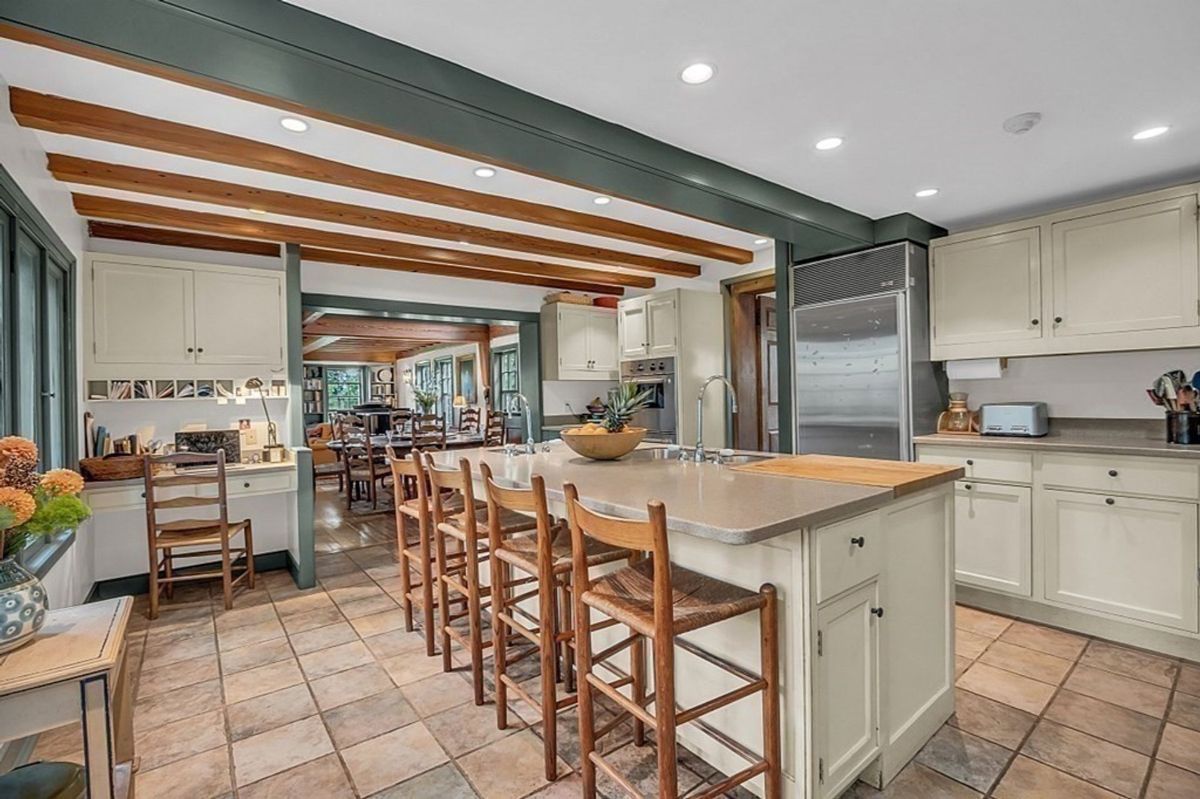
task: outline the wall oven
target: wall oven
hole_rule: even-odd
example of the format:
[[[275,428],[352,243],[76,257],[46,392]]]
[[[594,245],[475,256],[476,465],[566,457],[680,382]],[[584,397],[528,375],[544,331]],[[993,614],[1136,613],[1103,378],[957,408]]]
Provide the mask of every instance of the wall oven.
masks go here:
[[[622,381],[633,383],[652,392],[650,401],[646,408],[636,413],[631,420],[631,425],[647,428],[646,441],[662,443],[677,443],[677,402],[674,358],[655,358],[622,362]]]

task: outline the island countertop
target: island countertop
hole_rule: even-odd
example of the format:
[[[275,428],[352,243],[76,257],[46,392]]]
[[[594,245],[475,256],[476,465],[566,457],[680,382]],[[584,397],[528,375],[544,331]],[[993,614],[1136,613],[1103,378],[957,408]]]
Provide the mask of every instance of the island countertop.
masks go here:
[[[506,455],[491,448],[431,453],[439,467],[455,465],[461,457],[468,460],[475,475],[480,461],[487,462],[497,480],[516,487],[528,487],[534,473],[543,476],[550,500],[563,501],[563,483],[574,482],[584,503],[599,512],[629,518],[645,519],[647,501],[658,499],[666,505],[670,530],[735,545],[753,544],[806,527],[828,523],[881,507],[896,498],[890,488],[750,473],[717,464],[629,458],[613,461],[592,461],[577,455],[560,441],[551,443],[546,453],[540,444],[535,454]],[[948,472],[944,482],[953,481],[955,472]]]

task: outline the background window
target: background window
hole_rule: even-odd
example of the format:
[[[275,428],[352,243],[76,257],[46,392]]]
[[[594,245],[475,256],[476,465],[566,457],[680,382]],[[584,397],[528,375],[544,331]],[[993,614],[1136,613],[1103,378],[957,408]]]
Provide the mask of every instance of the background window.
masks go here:
[[[446,357],[435,360],[433,364],[433,380],[434,390],[438,393],[437,407],[437,415],[444,420],[452,418],[452,405],[454,393],[454,362],[452,357]]]
[[[512,398],[520,391],[519,378],[519,366],[517,348],[515,345],[492,351],[493,400],[492,408],[499,411],[508,412],[511,408]]]
[[[362,367],[326,367],[325,372],[326,388],[328,400],[328,408],[333,411],[340,410],[350,410],[364,401],[364,371]]]

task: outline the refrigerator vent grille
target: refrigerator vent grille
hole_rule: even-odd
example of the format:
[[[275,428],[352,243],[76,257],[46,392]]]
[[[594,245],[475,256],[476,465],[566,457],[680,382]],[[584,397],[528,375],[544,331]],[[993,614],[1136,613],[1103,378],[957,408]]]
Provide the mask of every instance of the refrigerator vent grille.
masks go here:
[[[792,273],[792,308],[905,289],[907,285],[907,243],[900,243],[795,266]]]

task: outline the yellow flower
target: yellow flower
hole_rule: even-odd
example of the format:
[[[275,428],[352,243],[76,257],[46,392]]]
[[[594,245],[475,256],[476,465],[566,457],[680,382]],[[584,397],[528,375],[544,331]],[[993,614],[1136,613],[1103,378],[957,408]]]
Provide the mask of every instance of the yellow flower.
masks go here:
[[[11,526],[17,526],[29,520],[36,510],[37,506],[34,497],[21,490],[9,487],[0,487],[0,506],[9,510],[13,517]]]
[[[9,458],[31,462],[36,462],[38,458],[38,450],[36,444],[28,439],[20,436],[7,436],[0,439],[0,464]]]
[[[72,470],[63,468],[50,470],[41,476],[40,486],[49,493],[55,495],[79,495],[84,487],[84,481],[81,475]]]

